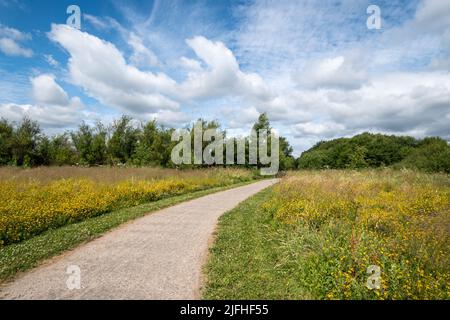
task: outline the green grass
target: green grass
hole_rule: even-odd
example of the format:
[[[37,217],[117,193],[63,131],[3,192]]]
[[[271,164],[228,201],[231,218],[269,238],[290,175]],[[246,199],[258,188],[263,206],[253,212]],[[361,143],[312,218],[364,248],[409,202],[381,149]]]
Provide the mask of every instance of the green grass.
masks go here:
[[[205,270],[207,279],[203,294],[203,299],[305,299],[312,298],[308,291],[303,288],[298,280],[298,271],[295,264],[290,261],[284,259],[282,252],[285,252],[283,245],[285,237],[289,234],[288,228],[274,222],[270,215],[261,210],[261,206],[269,197],[274,188],[268,188],[244,202],[234,209],[223,216],[220,220],[218,232],[213,247],[211,248],[209,260]]]
[[[221,217],[215,241],[210,251],[209,259],[205,268],[206,278],[205,286],[202,291],[204,300],[277,300],[288,300],[321,299],[320,293],[324,285],[322,275],[324,270],[316,269],[315,252],[321,252],[322,242],[318,233],[277,222],[270,212],[261,208],[271,197],[274,187],[270,187],[247,200]]]
[[[189,200],[217,192],[244,185],[255,182],[254,180],[233,185],[204,190],[172,197],[149,203],[129,208],[119,210],[96,217],[55,229],[51,229],[41,234],[30,239],[17,244],[13,244],[0,249],[0,283],[13,277],[16,273],[28,270],[36,266],[42,261],[57,255],[98,237],[110,230],[126,222],[146,215],[152,212]]]

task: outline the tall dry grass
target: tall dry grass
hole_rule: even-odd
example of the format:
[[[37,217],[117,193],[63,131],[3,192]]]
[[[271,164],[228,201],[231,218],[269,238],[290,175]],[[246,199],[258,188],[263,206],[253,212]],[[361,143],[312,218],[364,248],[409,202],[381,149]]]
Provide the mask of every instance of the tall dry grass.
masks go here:
[[[58,227],[110,212],[110,211],[128,206],[132,206],[168,197],[215,187],[231,185],[236,183],[253,180],[254,176],[251,171],[238,169],[185,170],[181,171],[152,168],[118,168],[104,167],[100,168],[54,167],[29,169],[5,168],[0,168],[0,246],[22,241],[49,229]]]
[[[20,182],[29,182],[31,181],[43,183],[63,179],[89,179],[93,181],[107,183],[114,183],[126,180],[149,180],[167,178],[181,178],[208,177],[220,172],[226,172],[226,170],[239,172],[239,170],[231,169],[219,169],[215,168],[207,169],[194,169],[188,170],[167,169],[155,167],[141,167],[137,168],[129,167],[86,167],[64,166],[62,167],[45,167],[29,168],[7,167],[0,167],[0,181],[9,180],[14,180]]]
[[[297,275],[299,283],[316,298],[341,299],[450,299],[450,180],[447,174],[425,174],[412,171],[367,170],[363,171],[316,171],[291,174],[274,190],[273,195],[264,206],[274,221],[284,227],[279,228],[282,240],[281,258]],[[369,290],[366,286],[368,277],[367,270],[372,264],[381,267],[380,289]]]

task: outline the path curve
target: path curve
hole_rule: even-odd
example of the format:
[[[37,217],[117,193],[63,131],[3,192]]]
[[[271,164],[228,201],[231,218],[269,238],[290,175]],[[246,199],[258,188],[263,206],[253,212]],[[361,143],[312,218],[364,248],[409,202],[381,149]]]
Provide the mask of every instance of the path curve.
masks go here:
[[[34,269],[21,275],[12,282],[3,285],[0,289],[0,299],[195,299],[199,298],[199,289],[201,284],[202,266],[206,259],[209,240],[221,215],[237,206],[241,202],[277,182],[277,179],[264,180],[248,185],[220,192],[163,209],[133,221],[108,233],[101,237],[53,259]],[[66,273],[69,266],[78,266],[80,271],[81,289],[68,289],[67,282],[71,275]]]

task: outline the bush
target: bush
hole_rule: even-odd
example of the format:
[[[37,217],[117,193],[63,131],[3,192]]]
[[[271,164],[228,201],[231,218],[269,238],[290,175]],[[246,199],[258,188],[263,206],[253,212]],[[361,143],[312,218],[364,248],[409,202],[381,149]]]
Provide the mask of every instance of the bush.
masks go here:
[[[410,137],[402,137],[365,133],[351,138],[343,138],[319,143],[309,150],[303,153],[298,160],[298,167],[301,169],[349,169],[376,168],[390,166],[397,168],[405,167],[418,169],[430,172],[449,172],[450,160],[450,148],[445,140],[438,138],[427,138],[421,141]]]
[[[441,172],[450,173],[450,147],[447,142],[439,138],[426,138],[419,144],[418,148],[412,151],[398,166],[402,167],[418,169],[429,172]]]

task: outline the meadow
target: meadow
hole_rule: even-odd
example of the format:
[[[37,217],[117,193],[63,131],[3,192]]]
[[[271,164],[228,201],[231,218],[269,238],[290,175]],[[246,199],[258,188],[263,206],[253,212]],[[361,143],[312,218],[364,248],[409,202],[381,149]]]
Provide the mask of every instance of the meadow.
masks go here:
[[[78,222],[116,210],[183,194],[250,181],[255,177],[251,171],[235,169],[187,170],[178,170],[151,168],[130,168],[104,167],[92,168],[70,167],[47,167],[28,169],[4,167],[0,169],[0,247],[19,242],[40,234],[47,230]]]
[[[444,174],[427,174],[410,171],[376,170],[352,171],[330,171],[305,171],[289,174],[278,185],[259,194],[222,217],[218,233],[207,268],[208,279],[204,294],[206,299],[450,299],[450,266],[450,178]],[[367,286],[371,276],[367,269],[371,266],[379,267],[379,289]]]

